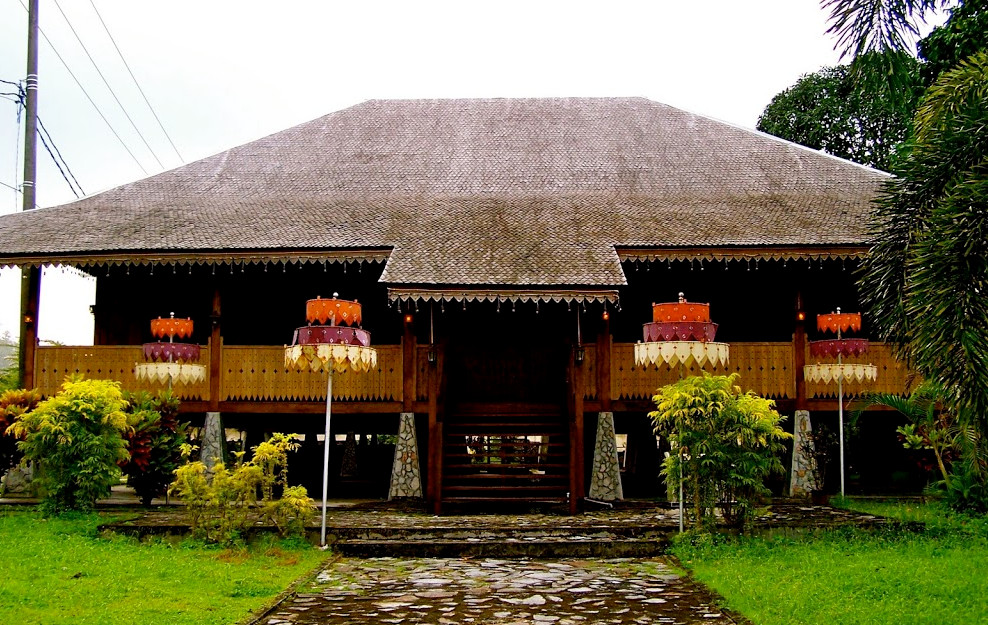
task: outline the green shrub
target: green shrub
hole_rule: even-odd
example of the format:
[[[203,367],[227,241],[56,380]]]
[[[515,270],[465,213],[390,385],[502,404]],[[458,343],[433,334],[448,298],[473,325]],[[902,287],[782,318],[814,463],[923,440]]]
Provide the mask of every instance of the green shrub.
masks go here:
[[[282,537],[304,537],[306,526],[314,519],[316,511],[313,505],[313,499],[309,497],[305,488],[301,486],[293,486],[285,488],[280,498],[264,502],[262,510],[265,517],[275,526]]]
[[[43,491],[42,509],[48,514],[74,510],[86,511],[93,508],[97,499],[108,495],[111,486],[119,480],[120,472],[118,464],[128,458],[124,434],[129,428],[124,410],[126,406],[118,382],[107,380],[68,380],[58,394],[42,402],[32,411],[19,415],[9,430],[21,440],[17,443],[25,458],[36,463],[39,471],[37,479]]]
[[[783,440],[792,437],[779,427],[782,418],[774,409],[774,403],[751,393],[744,393],[735,385],[738,375],[714,376],[704,373],[703,377],[693,376],[664,387],[653,397],[658,409],[649,413],[657,434],[667,436],[674,451],[664,460],[662,474],[665,478],[670,499],[677,499],[681,474],[684,501],[692,501],[692,518],[695,529],[708,530],[715,526],[715,508],[720,507],[727,524],[744,528],[762,497],[769,494],[763,482],[770,474],[784,472],[779,456],[784,449]]]
[[[193,535],[208,541],[226,544],[238,541],[250,523],[250,515],[257,507],[257,492],[262,492],[262,503],[259,512],[276,526],[282,536],[304,536],[305,527],[314,516],[313,500],[307,496],[306,488],[299,486],[287,487],[287,454],[298,447],[293,436],[279,433],[252,449],[254,456],[249,462],[242,462],[243,452],[236,453],[238,463],[232,470],[218,462],[210,472],[202,461],[188,462],[175,471],[175,479],[170,490],[182,499]],[[191,455],[192,447],[183,444],[183,453],[186,458]],[[284,490],[280,499],[273,498],[276,486]]]
[[[126,436],[130,458],[120,466],[143,505],[149,505],[154,497],[163,496],[175,476],[175,472],[182,460],[181,446],[186,442],[188,423],[178,422],[179,401],[169,391],[155,396],[143,391],[125,394],[129,407],[127,411],[129,425],[133,428]]]

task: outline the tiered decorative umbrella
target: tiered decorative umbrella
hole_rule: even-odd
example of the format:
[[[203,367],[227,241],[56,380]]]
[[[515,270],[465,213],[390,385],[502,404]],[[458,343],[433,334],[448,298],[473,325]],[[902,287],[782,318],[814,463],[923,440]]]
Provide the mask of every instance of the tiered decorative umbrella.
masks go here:
[[[370,333],[359,327],[362,321],[362,309],[358,301],[339,300],[336,292],[331,299],[316,298],[307,301],[306,310],[307,326],[296,328],[292,345],[285,347],[285,366],[298,369],[309,368],[313,371],[326,370],[327,380],[324,463],[323,470],[321,544],[326,545],[326,523],[329,453],[331,442],[330,433],[333,372],[342,373],[348,370],[358,373],[367,371],[377,365],[377,351],[370,346]]]
[[[657,365],[661,362],[683,365],[694,359],[701,368],[708,361],[714,366],[727,363],[729,358],[729,344],[713,342],[718,325],[710,321],[710,305],[688,302],[680,291],[678,302],[652,305],[653,322],[643,324],[644,341],[635,344],[635,361],[638,366]]]
[[[643,324],[644,341],[635,344],[635,363],[640,366],[657,365],[661,362],[679,365],[681,376],[683,367],[693,359],[701,367],[708,362],[715,366],[729,363],[729,344],[714,342],[717,324],[711,322],[709,302],[704,304],[687,302],[683,292],[679,292],[677,302],[672,303],[652,304],[653,322]],[[679,495],[679,531],[683,532],[683,476],[680,472]],[[682,471],[682,458],[680,458],[680,471]]]
[[[844,429],[843,412],[843,384],[845,380],[861,382],[877,380],[877,367],[871,364],[843,363],[843,356],[859,356],[868,350],[868,340],[860,338],[846,338],[841,335],[848,331],[861,331],[861,313],[842,313],[839,307],[834,313],[818,315],[817,328],[819,332],[834,332],[837,338],[809,342],[811,356],[821,358],[826,357],[838,359],[836,363],[819,363],[804,366],[804,376],[808,381],[828,383],[836,381],[838,385],[839,446],[841,497],[845,494]]]
[[[169,317],[153,319],[150,323],[152,335],[159,341],[143,344],[142,349],[145,362],[135,364],[135,376],[139,379],[146,379],[170,385],[176,382],[185,384],[205,380],[206,366],[197,363],[200,357],[200,346],[195,344],[174,342],[175,337],[182,339],[191,338],[194,323],[191,318],[176,318],[172,312]],[[167,336],[168,342],[162,342]]]

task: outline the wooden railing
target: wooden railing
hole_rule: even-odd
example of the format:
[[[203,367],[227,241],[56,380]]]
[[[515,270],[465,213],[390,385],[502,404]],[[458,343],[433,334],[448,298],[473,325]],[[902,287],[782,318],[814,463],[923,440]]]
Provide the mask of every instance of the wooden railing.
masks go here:
[[[298,371],[285,367],[282,346],[223,345],[221,354],[220,401],[320,401],[325,399],[326,374],[322,372]],[[54,394],[67,376],[77,374],[90,378],[118,379],[127,390],[160,390],[163,385],[134,378],[134,366],[142,360],[140,346],[91,346],[87,347],[38,347],[36,364],[37,385],[45,395]],[[739,383],[743,388],[774,399],[790,399],[795,397],[792,344],[787,342],[731,343],[729,365],[702,368],[714,374],[739,373]],[[346,401],[402,401],[402,354],[400,345],[380,345],[378,349],[378,367],[363,374],[342,373],[334,376],[334,399]],[[610,397],[616,400],[649,399],[659,387],[680,379],[680,367],[640,367],[634,364],[634,343],[616,343],[612,345]],[[916,385],[907,368],[893,357],[890,348],[882,344],[873,344],[869,352],[861,357],[848,358],[847,362],[869,362],[878,366],[878,380],[874,383],[847,383],[844,396],[854,397],[868,391],[904,394]],[[585,399],[599,399],[597,367],[600,357],[594,344],[585,346]],[[416,348],[416,400],[427,400],[427,345]],[[209,379],[190,385],[176,385],[175,393],[184,400],[209,400]],[[836,384],[807,383],[808,398],[834,398],[837,392]],[[702,370],[694,362],[682,369],[682,375],[696,375]],[[209,347],[204,345],[200,362],[209,363]],[[817,362],[806,353],[806,363]]]
[[[708,365],[701,368],[694,361],[681,369],[678,365],[671,368],[667,365],[642,367],[634,364],[634,343],[615,343],[612,348],[611,395],[613,399],[646,399],[651,397],[659,387],[675,382],[682,376],[698,375],[702,370],[721,375],[740,373],[739,384],[745,390],[750,390],[760,395],[776,399],[793,397],[795,393],[795,381],[792,372],[793,348],[791,343],[731,343],[729,365],[715,368]]]
[[[280,346],[224,346],[220,384],[222,400],[314,401],[326,399],[327,374],[323,371],[297,370],[284,366],[284,348]],[[333,400],[356,401],[383,401],[400,400],[402,395],[401,346],[382,345],[376,347],[379,361],[376,368],[360,374],[348,372],[333,375]]]
[[[90,379],[111,379],[119,381],[125,390],[161,390],[165,385],[136,379],[134,373],[136,363],[144,362],[141,346],[89,346],[85,347],[43,346],[37,348],[35,365],[36,385],[46,397],[57,392],[67,376],[80,375]],[[208,379],[188,385],[176,385],[173,390],[179,398],[189,400],[207,400],[209,395]],[[203,345],[200,358],[203,363],[209,363],[209,347]]]

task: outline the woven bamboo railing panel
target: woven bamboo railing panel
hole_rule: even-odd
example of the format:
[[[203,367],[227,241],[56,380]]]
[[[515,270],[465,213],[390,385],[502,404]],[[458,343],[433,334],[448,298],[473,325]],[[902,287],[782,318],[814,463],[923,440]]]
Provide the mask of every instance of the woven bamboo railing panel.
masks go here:
[[[774,399],[795,398],[795,378],[793,370],[793,347],[791,343],[783,342],[746,342],[730,344],[730,361],[727,368],[728,373],[739,373],[739,384],[744,391],[752,391],[761,396]]]
[[[906,396],[921,382],[919,377],[902,362],[894,357],[891,346],[883,343],[871,342],[867,352],[859,356],[844,357],[842,362],[861,364],[874,364],[877,368],[877,378],[875,382],[844,382],[843,393],[846,398],[856,398],[868,393],[886,393]],[[811,398],[837,398],[838,386],[835,381],[825,384],[820,382],[814,383],[807,381],[807,396]],[[811,357],[807,348],[806,364],[825,363],[836,363],[836,359]]]
[[[730,363],[725,367],[713,367],[708,363],[701,368],[694,361],[680,370],[679,364],[671,367],[667,365],[640,367],[634,363],[634,343],[617,343],[613,344],[611,372],[612,399],[650,399],[659,387],[678,381],[681,373],[685,376],[699,375],[702,370],[715,375],[724,375],[736,372],[740,374],[739,385],[745,390],[751,390],[763,396],[774,398],[794,397],[795,393],[794,380],[792,370],[792,343],[730,343]]]
[[[653,366],[642,367],[635,364],[633,343],[614,343],[612,347],[611,380],[611,389],[612,399],[650,399],[659,387],[678,381],[680,377],[680,365],[670,367],[664,364],[657,368]],[[694,361],[687,366],[682,367],[683,376],[699,375],[702,369],[714,374],[725,374],[724,369],[711,367],[709,363],[701,369]],[[733,350],[730,358],[733,363]]]
[[[285,366],[285,349],[280,346],[245,346],[224,346],[221,375],[221,395],[224,400],[301,401],[326,400],[327,375],[325,371],[298,370]],[[349,371],[333,376],[333,400],[356,401],[381,401],[400,400],[402,391],[400,346],[376,346],[378,354],[378,367],[365,373],[355,374]]]
[[[81,373],[86,379],[109,379],[119,381],[123,389],[130,391],[144,390],[154,392],[166,389],[166,384],[137,379],[134,374],[135,364],[144,362],[141,346],[88,346],[84,347],[40,346],[36,352],[36,385],[46,397],[57,393],[67,376]],[[181,399],[194,400],[208,400],[208,376],[204,381],[191,384],[176,384],[173,388],[174,394]],[[201,346],[200,362],[209,363],[209,346]]]

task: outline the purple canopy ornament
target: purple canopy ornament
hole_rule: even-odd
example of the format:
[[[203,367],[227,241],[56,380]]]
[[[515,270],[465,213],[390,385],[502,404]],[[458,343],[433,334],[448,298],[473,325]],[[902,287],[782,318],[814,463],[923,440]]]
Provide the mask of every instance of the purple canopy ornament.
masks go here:
[[[168,318],[159,317],[151,321],[151,332],[154,337],[160,339],[167,337],[168,343],[159,341],[143,344],[142,349],[145,362],[135,364],[134,374],[136,378],[166,384],[170,387],[175,383],[186,384],[203,381],[206,376],[206,366],[194,362],[199,360],[201,353],[200,345],[174,342],[175,335],[181,338],[191,337],[194,328],[191,318],[184,319],[176,318],[172,312]]]
[[[331,438],[332,381],[334,372],[342,373],[348,370],[357,373],[367,371],[377,366],[377,351],[369,345],[371,341],[370,333],[358,327],[362,320],[362,306],[356,300],[352,301],[337,299],[338,294],[334,293],[332,299],[315,298],[307,301],[306,314],[308,325],[296,329],[292,345],[285,345],[285,365],[292,369],[327,370],[326,412],[322,494],[322,515],[320,546],[326,547],[326,520],[328,485],[329,452],[332,443]],[[328,321],[330,325],[312,325],[317,322],[324,324]]]

